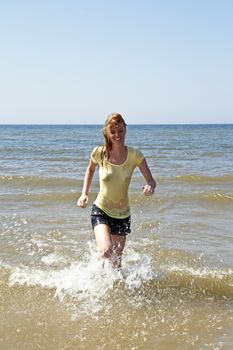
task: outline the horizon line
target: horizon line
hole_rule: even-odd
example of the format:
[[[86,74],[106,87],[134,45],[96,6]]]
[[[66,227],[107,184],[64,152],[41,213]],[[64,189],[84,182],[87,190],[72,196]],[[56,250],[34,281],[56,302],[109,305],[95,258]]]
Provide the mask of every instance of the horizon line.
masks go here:
[[[99,126],[104,125],[101,123],[0,123],[0,126]],[[214,123],[208,122],[210,123],[204,122],[206,123],[127,123],[127,126],[152,126],[150,125],[157,126],[178,126],[178,125],[182,126],[188,125],[186,126],[193,125],[233,125],[233,123],[225,122],[227,123],[215,122]]]

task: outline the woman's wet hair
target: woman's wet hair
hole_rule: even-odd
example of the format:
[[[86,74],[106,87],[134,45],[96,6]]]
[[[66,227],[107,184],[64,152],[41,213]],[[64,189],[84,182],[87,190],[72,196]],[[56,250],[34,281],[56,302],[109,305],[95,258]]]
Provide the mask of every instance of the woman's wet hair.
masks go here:
[[[109,136],[112,127],[117,128],[121,123],[125,129],[127,125],[124,120],[120,113],[113,113],[109,115],[106,120],[103,129],[103,135],[105,140],[105,144],[101,153],[101,157],[103,161],[104,158],[107,159],[109,158],[109,152],[111,151],[112,147],[112,143]]]

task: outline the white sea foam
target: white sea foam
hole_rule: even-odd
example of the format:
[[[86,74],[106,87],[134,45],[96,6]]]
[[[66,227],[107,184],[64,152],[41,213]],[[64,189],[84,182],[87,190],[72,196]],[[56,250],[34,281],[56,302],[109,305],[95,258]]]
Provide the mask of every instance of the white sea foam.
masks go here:
[[[92,313],[97,311],[106,306],[105,300],[109,293],[116,290],[119,286],[131,290],[139,288],[146,281],[154,278],[155,274],[153,273],[149,256],[144,255],[140,256],[137,253],[126,256],[124,263],[124,268],[120,271],[113,269],[108,260],[99,259],[91,244],[89,256],[84,257],[82,261],[72,263],[67,267],[52,269],[53,265],[57,263],[60,257],[55,254],[50,254],[41,258],[42,262],[46,265],[46,269],[36,268],[32,268],[25,266],[15,268],[11,268],[11,271],[8,283],[10,287],[17,284],[31,286],[38,286],[50,289],[54,289],[54,296],[58,297],[62,302],[79,305],[79,313],[81,309],[81,305],[87,312],[87,308]]]
[[[179,265],[173,264],[169,266],[168,265],[167,270],[171,272],[186,273],[186,274],[195,277],[207,278],[206,277],[216,278],[220,280],[226,277],[231,276],[233,275],[233,270],[231,269],[212,269],[208,267],[199,268],[195,267],[190,267],[183,265]]]
[[[52,253],[44,256],[42,256],[41,260],[45,265],[50,266],[58,264],[63,263],[66,261],[63,257],[55,253]]]

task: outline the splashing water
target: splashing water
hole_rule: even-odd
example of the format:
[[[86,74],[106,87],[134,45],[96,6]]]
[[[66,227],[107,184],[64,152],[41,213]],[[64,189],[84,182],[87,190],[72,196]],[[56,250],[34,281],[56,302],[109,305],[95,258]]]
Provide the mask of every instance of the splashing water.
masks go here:
[[[155,275],[152,270],[151,260],[148,255],[131,254],[125,258],[125,265],[122,270],[117,270],[113,268],[108,260],[99,259],[92,242],[89,242],[89,253],[84,256],[81,261],[72,263],[67,267],[62,268],[55,270],[51,268],[56,259],[60,261],[60,257],[53,255],[45,256],[41,259],[47,269],[31,268],[26,266],[14,268],[11,268],[11,272],[8,283],[10,287],[16,284],[31,286],[38,286],[54,290],[54,296],[71,308],[78,307],[79,313],[91,314],[96,313],[102,309],[107,307],[107,297],[115,290],[120,289],[132,290],[140,288],[144,282],[153,279]]]

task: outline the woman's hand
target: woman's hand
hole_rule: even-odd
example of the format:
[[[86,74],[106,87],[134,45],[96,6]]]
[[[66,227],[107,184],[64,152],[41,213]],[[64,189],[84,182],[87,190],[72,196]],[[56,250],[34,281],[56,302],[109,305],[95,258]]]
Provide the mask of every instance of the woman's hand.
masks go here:
[[[77,206],[81,208],[86,208],[88,201],[88,195],[82,194],[77,201]]]
[[[144,186],[143,187],[143,194],[147,196],[151,196],[154,192],[155,186],[153,186],[149,184],[148,184]]]
[[[145,157],[140,164],[139,167],[139,168],[145,179],[147,183],[144,187],[143,185],[143,191],[144,195],[149,196],[151,196],[154,192],[154,190],[156,186],[156,182],[153,177],[147,163]]]

